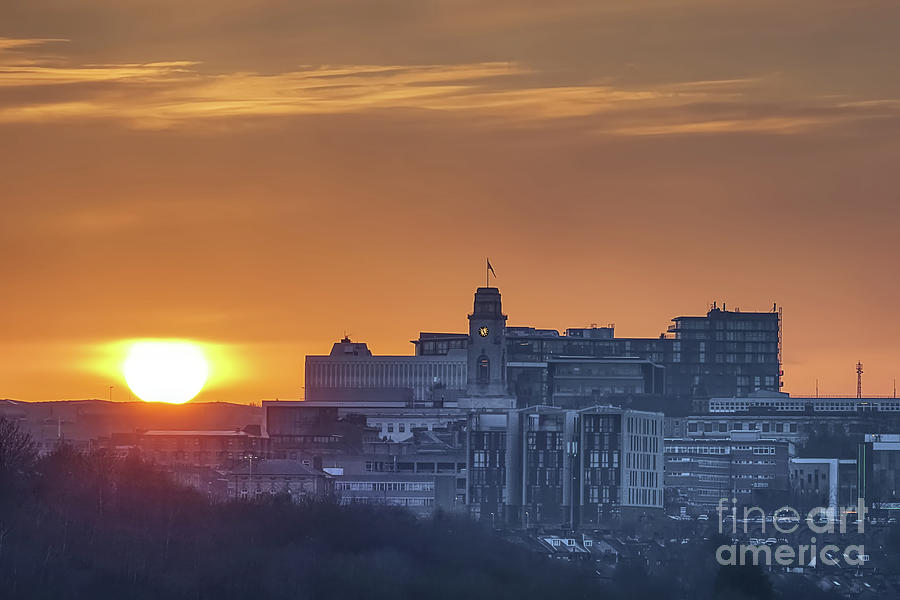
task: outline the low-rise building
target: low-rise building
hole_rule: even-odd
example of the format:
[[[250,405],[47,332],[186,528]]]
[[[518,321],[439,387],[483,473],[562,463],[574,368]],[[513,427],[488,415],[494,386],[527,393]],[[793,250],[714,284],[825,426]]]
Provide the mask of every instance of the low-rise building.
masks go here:
[[[254,435],[242,430],[150,430],[139,434],[137,443],[143,457],[163,467],[176,466],[212,467],[227,466],[250,454],[260,456],[264,453],[264,440],[258,435]]]
[[[894,425],[893,418],[882,413],[863,412],[843,415],[835,414],[817,414],[758,412],[753,411],[745,414],[695,414],[684,416],[670,416],[666,418],[666,438],[692,438],[699,439],[728,437],[733,431],[757,432],[763,437],[791,442],[799,447],[805,444],[812,435],[823,432],[841,436],[856,436],[861,440],[866,433],[888,429]]]
[[[843,413],[869,413],[873,412],[900,413],[900,398],[801,397],[793,397],[786,393],[767,391],[759,391],[744,397],[715,397],[707,400],[708,412],[712,414],[758,414],[771,413],[780,414],[789,413],[812,414]]]
[[[273,496],[283,494],[295,501],[307,499],[321,499],[333,493],[333,477],[322,470],[309,467],[296,460],[282,459],[270,459],[256,460],[248,459],[223,473],[227,483],[227,494],[229,498],[242,500],[257,499],[267,494]]]
[[[403,507],[420,516],[431,514],[437,509],[449,511],[459,509],[465,506],[457,502],[456,485],[456,476],[452,474],[424,474],[387,472],[363,474],[347,474],[339,470],[327,469],[335,475],[335,491],[341,504],[361,503]]]
[[[784,505],[788,498],[790,443],[760,436],[759,432],[733,431],[727,437],[709,438],[669,438],[665,440],[665,482],[667,497],[667,508],[671,511],[685,507],[693,513],[707,513],[716,508],[721,498],[736,498],[739,505],[751,505],[764,507]]]
[[[374,355],[365,343],[353,342],[346,337],[334,344],[329,356],[306,356],[305,373],[306,400],[317,401],[374,401],[393,400],[400,401],[409,406],[425,406],[440,405],[446,393],[455,394],[465,389],[467,378],[467,354],[465,349],[449,349],[443,354],[414,355],[404,356]]]
[[[790,458],[790,479],[792,494],[791,506],[807,511],[814,507],[827,507],[831,516],[836,516],[839,507],[857,506],[857,471],[855,459],[822,458]]]

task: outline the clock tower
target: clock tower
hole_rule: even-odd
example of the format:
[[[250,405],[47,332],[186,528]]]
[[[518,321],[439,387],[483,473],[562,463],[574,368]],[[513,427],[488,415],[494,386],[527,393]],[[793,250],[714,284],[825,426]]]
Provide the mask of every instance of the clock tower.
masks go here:
[[[505,408],[516,405],[514,399],[510,398],[507,389],[505,328],[507,316],[502,313],[501,296],[497,287],[479,287],[475,293],[473,313],[469,315],[469,333],[467,379],[467,398],[460,403],[470,402],[473,408]]]

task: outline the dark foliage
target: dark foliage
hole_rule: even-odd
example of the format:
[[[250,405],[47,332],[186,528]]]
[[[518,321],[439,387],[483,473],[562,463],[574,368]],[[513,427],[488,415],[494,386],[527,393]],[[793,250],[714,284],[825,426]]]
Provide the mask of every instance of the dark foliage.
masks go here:
[[[21,430],[15,422],[0,415],[0,504],[18,491],[15,487],[33,467],[36,459],[36,451],[33,441],[27,433]]]
[[[15,426],[3,430],[19,451],[3,455],[20,457],[6,462],[0,521],[0,597],[39,599],[217,599],[246,598],[271,599],[474,599],[583,598],[615,600],[690,598],[772,598],[772,589],[764,572],[726,568],[718,571],[713,559],[717,536],[707,546],[673,551],[664,565],[651,574],[642,563],[619,565],[611,580],[600,579],[591,560],[575,565],[553,560],[502,539],[467,518],[439,513],[430,519],[417,519],[404,510],[362,505],[343,507],[329,501],[296,505],[278,496],[259,502],[211,503],[197,492],[179,486],[135,455],[120,460],[103,453],[83,455],[65,446],[37,461],[29,441]]]
[[[193,491],[180,488],[136,457],[116,461],[103,454],[84,456],[64,447],[40,461],[13,504],[0,517],[0,587],[9,598],[349,598],[530,598],[561,594],[573,598],[596,597],[601,588],[589,571],[554,563],[496,538],[468,519],[439,515],[429,520],[417,520],[405,511],[363,506],[341,507],[329,502],[296,505],[277,497],[262,503],[211,504]]]
[[[743,600],[770,600],[775,596],[771,583],[761,567],[754,565],[736,565],[734,566],[724,566],[719,569],[715,582],[715,598],[723,600]]]

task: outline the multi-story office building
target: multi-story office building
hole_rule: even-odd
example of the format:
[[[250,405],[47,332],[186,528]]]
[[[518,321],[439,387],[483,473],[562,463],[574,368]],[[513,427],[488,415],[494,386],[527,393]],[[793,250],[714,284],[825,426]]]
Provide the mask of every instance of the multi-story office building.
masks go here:
[[[469,464],[468,503],[473,517],[529,526],[538,523],[577,526],[607,522],[611,519],[660,510],[663,504],[663,418],[662,414],[599,406],[579,410],[545,406],[537,406],[501,413],[476,412],[470,415],[467,442]]]
[[[779,391],[781,386],[780,334],[781,312],[752,312],[726,311],[715,306],[704,316],[681,316],[658,338],[616,338],[613,326],[568,329],[562,334],[555,330],[526,327],[506,327],[505,336],[509,389],[518,397],[519,407],[534,404],[554,404],[552,379],[555,360],[580,359],[587,363],[596,360],[597,375],[592,382],[589,395],[665,394],[681,398],[721,396],[742,397],[759,390]],[[417,355],[442,355],[466,343],[465,334],[423,333],[415,342]],[[639,364],[641,377],[635,372],[616,382],[601,371],[604,364],[622,362],[620,369],[627,370],[629,365]]]
[[[520,463],[516,463],[512,469],[508,469],[509,451],[508,413],[475,411],[468,416],[466,445],[467,459],[467,469],[466,503],[473,517],[489,519],[496,523],[514,523],[517,512],[508,510],[509,492]],[[529,526],[528,515],[524,515],[524,525]]]
[[[668,498],[668,508],[686,507],[693,512],[708,512],[716,507],[721,498],[737,498],[738,504],[768,507],[784,505],[788,497],[790,444],[784,441],[761,437],[759,432],[735,432],[726,437],[701,439],[665,439],[665,482]]]
[[[755,312],[727,311],[714,306],[705,317],[676,317],[668,330],[676,336],[671,340],[669,359],[664,363],[667,369],[667,384],[670,390],[679,394],[711,397],[728,395],[741,397],[758,390],[779,391],[781,386],[781,314],[774,306],[772,312]],[[642,344],[638,339],[632,344]]]

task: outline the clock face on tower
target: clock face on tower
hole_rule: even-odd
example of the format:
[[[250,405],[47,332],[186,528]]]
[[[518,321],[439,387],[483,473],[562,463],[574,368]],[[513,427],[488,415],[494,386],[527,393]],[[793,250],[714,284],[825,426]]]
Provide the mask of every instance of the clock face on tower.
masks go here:
[[[478,331],[479,335],[482,337],[487,337],[489,333],[489,328],[486,326],[481,326]]]

